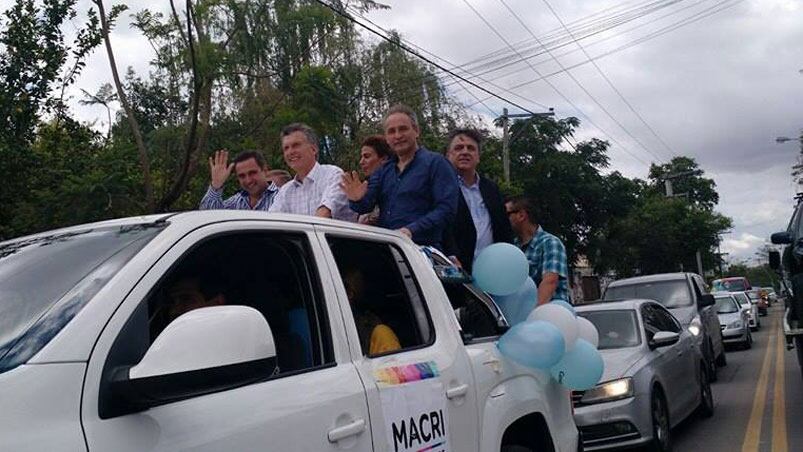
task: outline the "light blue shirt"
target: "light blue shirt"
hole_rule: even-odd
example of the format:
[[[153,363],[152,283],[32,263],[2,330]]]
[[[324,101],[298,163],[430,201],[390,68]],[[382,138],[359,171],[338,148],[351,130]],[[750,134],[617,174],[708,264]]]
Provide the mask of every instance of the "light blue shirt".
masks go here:
[[[483,200],[479,185],[479,175],[475,175],[475,181],[473,185],[467,186],[462,177],[458,176],[460,189],[467,204],[475,227],[477,236],[474,253],[475,259],[483,249],[493,243],[493,235],[490,215],[486,206]]]

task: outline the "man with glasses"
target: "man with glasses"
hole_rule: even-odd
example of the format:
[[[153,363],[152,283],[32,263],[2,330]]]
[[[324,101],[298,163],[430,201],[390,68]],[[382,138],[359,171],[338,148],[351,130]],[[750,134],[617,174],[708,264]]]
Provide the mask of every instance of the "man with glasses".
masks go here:
[[[505,205],[512,228],[516,236],[514,243],[522,249],[528,260],[530,269],[529,274],[538,287],[538,306],[554,300],[562,300],[570,302],[568,284],[568,270],[566,250],[564,244],[555,236],[543,230],[537,222],[538,217],[533,201],[526,197],[520,196],[509,199]]]
[[[485,247],[498,242],[513,243],[513,231],[504,210],[504,202],[497,185],[487,177],[480,177],[477,171],[480,158],[482,135],[474,129],[455,129],[449,135],[446,156],[457,172],[460,191],[456,216],[446,232],[445,246],[447,254],[453,255],[467,272],[471,273],[473,261]]]

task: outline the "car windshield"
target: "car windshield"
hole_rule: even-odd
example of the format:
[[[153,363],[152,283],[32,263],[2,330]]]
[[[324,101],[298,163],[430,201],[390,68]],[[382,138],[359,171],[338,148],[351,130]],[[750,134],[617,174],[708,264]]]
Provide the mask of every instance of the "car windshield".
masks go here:
[[[739,278],[737,279],[717,279],[712,282],[714,292],[715,291],[743,291],[748,290],[747,284],[745,278]]]
[[[0,373],[24,362],[54,337],[132,256],[162,229],[151,225],[98,228],[33,236],[0,244]]]
[[[747,296],[743,293],[738,293],[733,295],[740,304],[749,304],[750,302]]]
[[[686,280],[677,279],[679,280],[647,282],[609,286],[605,292],[604,300],[623,299],[651,299],[657,301],[667,308],[672,308],[689,306],[693,303]]]
[[[578,315],[583,317],[590,321],[597,329],[599,333],[599,349],[613,349],[637,346],[642,342],[638,333],[637,320],[634,310],[602,310],[600,311],[592,311],[578,312]]]
[[[750,299],[755,300],[761,299],[760,294],[758,291],[748,291],[750,292],[746,292]]]
[[[733,299],[729,296],[725,297],[716,297],[716,309],[718,314],[725,314],[734,313],[740,311]]]

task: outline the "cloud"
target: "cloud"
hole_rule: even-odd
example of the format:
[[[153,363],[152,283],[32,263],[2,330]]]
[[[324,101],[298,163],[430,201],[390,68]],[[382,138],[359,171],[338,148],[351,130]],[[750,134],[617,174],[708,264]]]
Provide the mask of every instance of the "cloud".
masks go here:
[[[721,246],[723,253],[728,253],[726,260],[730,262],[737,262],[746,260],[751,262],[755,257],[755,251],[761,246],[766,243],[764,238],[748,233],[741,233],[736,238],[732,237],[728,237],[723,240]]]

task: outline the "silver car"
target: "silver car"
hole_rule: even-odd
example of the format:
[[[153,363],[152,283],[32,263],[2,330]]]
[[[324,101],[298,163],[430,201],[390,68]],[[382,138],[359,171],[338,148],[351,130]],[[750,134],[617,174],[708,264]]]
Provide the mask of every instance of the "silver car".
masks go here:
[[[747,349],[751,348],[753,342],[749,325],[749,315],[747,310],[737,301],[733,295],[725,293],[715,293],[716,308],[722,332],[723,342],[727,344],[738,344]]]
[[[730,292],[741,306],[748,311],[748,324],[752,331],[756,331],[760,329],[761,323],[757,304],[752,302],[746,292]]]
[[[575,408],[575,421],[582,433],[584,450],[589,451],[611,448],[647,445],[651,451],[665,451],[671,449],[670,429],[697,409],[706,417],[713,415],[714,404],[705,362],[693,335],[662,305],[652,300],[624,300],[577,306],[577,314],[593,322],[599,333],[599,349],[604,360],[605,368],[601,383],[591,390],[574,392],[572,397]]]

